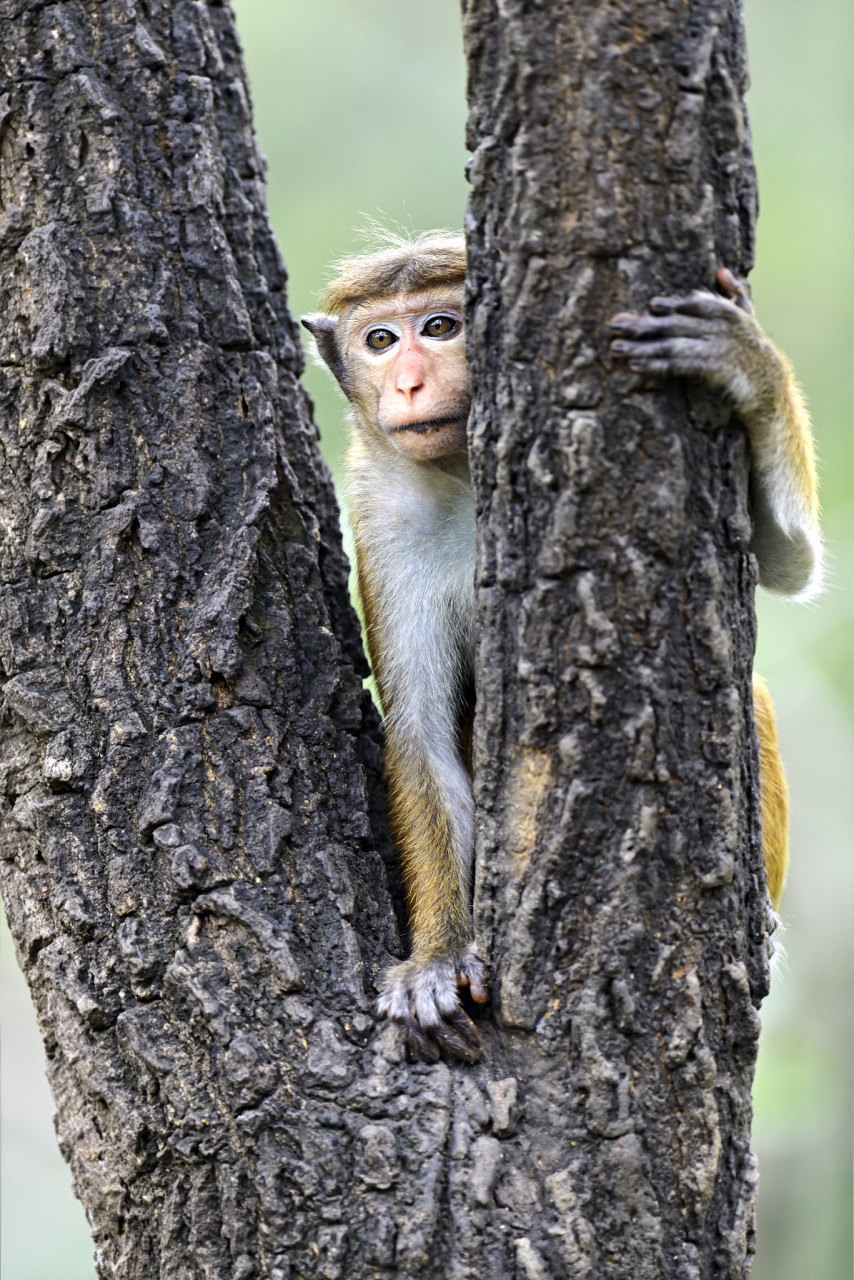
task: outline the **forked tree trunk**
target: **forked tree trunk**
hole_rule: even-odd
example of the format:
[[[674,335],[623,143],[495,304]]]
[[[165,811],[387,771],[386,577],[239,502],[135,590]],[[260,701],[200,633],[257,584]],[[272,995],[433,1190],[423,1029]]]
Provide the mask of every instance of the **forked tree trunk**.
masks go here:
[[[748,267],[755,192],[741,98],[744,53],[738,11],[719,4],[464,5],[471,73],[473,461],[481,519],[478,789],[481,823],[475,912],[496,996],[480,1067],[407,1065],[395,1031],[373,1017],[374,975],[399,948],[385,865],[389,856],[378,777],[379,728],[360,686],[361,660],[331,488],[298,376],[302,359],[269,224],[233,18],[227,7],[201,0],[94,0],[27,6],[0,0],[0,407],[3,898],[44,1032],[61,1142],[94,1232],[98,1274],[128,1280],[247,1280],[251,1277],[741,1277],[750,1254],[755,1173],[747,1138],[758,1003],[767,981],[749,688],[753,632],[743,440],[716,404],[680,389],[642,395],[608,368],[602,322],[616,306],[708,280],[716,262]]]

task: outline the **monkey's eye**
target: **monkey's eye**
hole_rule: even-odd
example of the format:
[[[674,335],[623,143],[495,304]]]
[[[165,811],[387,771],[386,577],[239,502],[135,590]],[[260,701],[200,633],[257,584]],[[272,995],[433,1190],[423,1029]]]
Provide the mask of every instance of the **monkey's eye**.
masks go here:
[[[451,336],[459,330],[460,326],[459,321],[449,315],[437,315],[427,320],[422,331],[422,335],[435,338]]]
[[[397,335],[385,328],[377,328],[368,333],[365,340],[369,348],[375,351],[381,351],[389,349],[397,340]]]

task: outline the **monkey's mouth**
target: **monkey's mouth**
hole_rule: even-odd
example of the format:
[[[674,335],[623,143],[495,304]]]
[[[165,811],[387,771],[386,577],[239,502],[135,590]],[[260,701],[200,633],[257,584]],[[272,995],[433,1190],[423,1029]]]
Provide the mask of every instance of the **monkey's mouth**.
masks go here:
[[[413,432],[417,434],[426,434],[434,430],[447,426],[458,425],[466,421],[466,415],[460,414],[453,416],[436,418],[431,420],[400,424],[391,428],[390,435],[404,432]]]

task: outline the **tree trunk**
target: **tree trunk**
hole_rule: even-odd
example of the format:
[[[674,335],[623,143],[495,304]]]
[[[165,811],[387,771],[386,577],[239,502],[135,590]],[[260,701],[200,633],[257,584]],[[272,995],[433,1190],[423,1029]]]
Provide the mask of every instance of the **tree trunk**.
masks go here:
[[[471,348],[476,393],[471,450],[481,525],[476,924],[491,965],[494,1005],[480,1067],[408,1065],[395,1030],[373,1016],[374,976],[399,948],[379,779],[379,727],[359,683],[363,669],[333,496],[298,376],[302,358],[269,225],[233,16],[214,0],[89,0],[28,7],[0,0],[0,389],[0,660],[2,664],[2,894],[45,1038],[60,1140],[93,1229],[99,1275],[129,1278],[462,1277],[742,1277],[750,1260],[755,1169],[748,1149],[749,1093],[767,963],[749,682],[753,635],[743,439],[716,403],[680,388],[648,395],[608,368],[602,324],[612,309],[709,280],[717,262],[748,268],[755,196],[743,106],[743,42],[737,9],[723,5],[565,6],[465,3],[472,103]]]
[[[646,392],[608,357],[607,318],[619,309],[644,310],[651,296],[712,286],[719,264],[745,275],[752,263],[756,189],[744,103],[745,51],[739,0],[552,5],[465,0],[470,84],[469,334],[476,399],[469,430],[478,515],[479,658],[475,763],[480,824],[476,900],[477,937],[488,955],[507,1074],[517,1078],[526,1120],[505,1152],[501,1191],[523,1276],[742,1277],[751,1265],[756,1170],[749,1134],[759,1002],[767,990],[766,923],[750,676],[755,637],[744,437],[720,403],[681,384]]]
[[[365,770],[377,795],[378,729],[359,677],[367,670],[350,604],[334,494],[299,378],[302,349],[285,301],[285,274],[264,209],[262,173],[233,19],[228,7],[195,3],[144,6],[95,0],[49,6],[0,5],[2,28],[2,414],[0,652],[4,672],[2,886],[13,935],[40,1015],[61,1143],[92,1226],[102,1277],[288,1275],[288,1256],[341,1253],[341,1157],[350,1133],[327,1103],[363,1064],[361,1045],[373,1030],[371,974],[398,948],[382,863],[371,845]]]

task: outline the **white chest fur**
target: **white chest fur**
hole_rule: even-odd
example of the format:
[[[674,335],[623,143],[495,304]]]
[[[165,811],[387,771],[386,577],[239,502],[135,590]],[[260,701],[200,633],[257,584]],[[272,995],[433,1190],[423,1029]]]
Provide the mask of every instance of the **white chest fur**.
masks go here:
[[[379,622],[385,632],[389,617],[397,619],[395,645],[412,644],[421,649],[428,642],[427,631],[447,631],[469,660],[473,656],[474,632],[475,511],[465,460],[456,467],[414,463],[395,454],[367,455],[353,449],[350,456],[349,498],[361,545],[369,549],[372,585],[377,597]],[[430,648],[438,641],[434,635]]]

